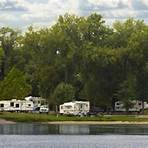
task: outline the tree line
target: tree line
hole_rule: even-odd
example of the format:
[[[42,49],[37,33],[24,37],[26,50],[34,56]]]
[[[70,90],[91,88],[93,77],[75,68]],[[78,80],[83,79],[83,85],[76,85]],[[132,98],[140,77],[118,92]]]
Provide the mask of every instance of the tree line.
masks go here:
[[[82,17],[74,15],[66,14],[64,16],[60,16],[55,24],[49,27],[38,29],[32,26],[31,25],[25,33],[9,27],[1,27],[0,30],[0,100],[16,98],[17,99],[22,99],[26,96],[30,95],[35,96],[39,96],[46,98],[51,108],[67,101],[78,100],[89,100],[92,106],[98,106],[105,109],[114,109],[114,102],[121,99],[127,106],[131,100],[137,100],[148,101],[148,25],[143,21],[130,18],[122,22],[120,21],[115,21],[111,27],[107,25],[101,15],[95,13],[86,17]]]

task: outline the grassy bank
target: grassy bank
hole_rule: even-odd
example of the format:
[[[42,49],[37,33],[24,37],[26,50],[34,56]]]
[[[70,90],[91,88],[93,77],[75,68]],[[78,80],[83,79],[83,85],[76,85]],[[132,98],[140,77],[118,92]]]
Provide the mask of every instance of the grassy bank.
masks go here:
[[[118,121],[127,122],[125,121],[132,122],[148,122],[148,116],[144,116],[128,115],[109,115],[94,117],[79,117],[71,116],[73,117],[63,116],[59,115],[58,117],[55,115],[40,114],[32,113],[6,113],[2,112],[4,113],[0,113],[0,118],[3,119],[11,121],[20,122],[46,122],[63,121],[108,121],[106,122],[113,121]]]

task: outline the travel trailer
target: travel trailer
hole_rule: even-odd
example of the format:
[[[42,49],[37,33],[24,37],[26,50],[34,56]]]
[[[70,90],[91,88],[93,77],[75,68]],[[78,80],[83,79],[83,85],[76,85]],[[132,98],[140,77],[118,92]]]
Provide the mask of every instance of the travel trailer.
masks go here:
[[[74,101],[72,102],[68,102],[63,104],[59,106],[59,112],[60,114],[69,115],[87,115],[88,111],[89,113],[90,107],[90,103],[87,101]]]
[[[48,103],[47,103],[46,99],[45,99],[41,97],[37,97],[29,96],[30,97],[25,97],[25,100],[30,101],[32,101],[34,106],[33,112],[34,111],[35,112],[44,113],[48,113],[49,111]]]
[[[0,111],[11,111],[9,112],[18,111],[33,111],[33,106],[34,108],[33,103],[32,101],[20,100],[13,99],[11,100],[6,100],[0,101]]]
[[[32,101],[34,106],[34,110],[40,110],[40,107],[44,105],[47,105],[47,101],[44,99],[40,97],[36,97],[30,96],[29,97],[25,97],[25,100],[28,101]]]
[[[130,108],[129,107],[129,111],[132,112],[138,112],[142,110],[142,101],[137,100],[133,100],[130,102],[134,105]],[[115,111],[121,112],[125,112],[126,110],[122,101],[118,101],[116,102],[115,103]]]
[[[31,96],[27,97],[23,100],[18,100],[14,99],[10,100],[1,100],[0,103],[0,111],[6,111],[15,112],[15,111],[19,112],[23,112],[36,111],[42,113],[42,112],[46,113],[44,112],[48,113],[49,112],[49,108],[48,108],[46,100],[40,97],[34,97]]]

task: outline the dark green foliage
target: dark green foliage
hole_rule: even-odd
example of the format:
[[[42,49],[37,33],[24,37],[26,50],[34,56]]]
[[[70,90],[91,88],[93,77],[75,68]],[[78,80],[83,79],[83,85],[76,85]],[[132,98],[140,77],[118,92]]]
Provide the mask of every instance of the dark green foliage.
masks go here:
[[[128,112],[129,108],[132,108],[133,104],[132,105],[132,100],[138,99],[138,97],[136,89],[136,80],[135,76],[131,75],[129,75],[127,79],[128,80],[123,81],[123,84],[122,82],[117,93],[119,95],[117,95],[119,100],[122,100],[124,104],[124,106],[127,112]]]
[[[63,83],[59,83],[61,84],[58,84],[54,91],[53,95],[53,99],[54,98],[57,105],[59,105],[65,102],[66,102],[70,101],[74,99],[74,95],[75,91],[72,85]]]
[[[0,99],[24,99],[25,96],[29,95],[31,91],[31,87],[30,85],[26,83],[26,78],[24,74],[22,72],[15,68],[12,68],[8,74],[4,79],[3,81],[0,81]]]

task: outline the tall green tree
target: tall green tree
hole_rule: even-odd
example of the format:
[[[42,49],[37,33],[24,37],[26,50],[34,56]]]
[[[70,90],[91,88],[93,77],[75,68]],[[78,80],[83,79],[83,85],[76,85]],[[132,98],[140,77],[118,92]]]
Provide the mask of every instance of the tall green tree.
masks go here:
[[[114,22],[113,27],[114,33],[112,35],[111,42],[112,40],[111,46],[117,48],[124,47],[125,49],[128,45],[128,43],[131,37],[136,33],[141,32],[145,25],[143,21],[137,20],[132,19],[134,18],[130,18],[128,19],[124,22],[118,21]]]
[[[1,42],[0,46],[3,51],[3,58],[1,64],[1,68],[0,79],[3,79],[4,77],[7,73],[12,67],[10,67],[12,60],[11,62],[12,56],[13,55],[11,55],[16,45],[18,36],[18,31],[11,29],[13,28],[6,27],[2,27],[0,30],[0,42]]]
[[[137,84],[136,86],[137,82],[136,77],[132,75],[129,75],[127,79],[120,84],[120,87],[118,91],[118,99],[122,101],[127,112],[129,111],[129,109],[133,107],[132,100],[136,100],[138,99],[137,88]]]
[[[75,91],[73,86],[70,84],[61,83],[59,84],[58,84],[54,91],[53,96],[55,100],[57,106],[58,105],[59,105],[65,102],[72,101],[74,99],[74,95]]]
[[[25,75],[22,72],[15,68],[12,68],[5,78],[3,79],[5,80],[0,81],[0,99],[4,100],[7,99],[24,99],[24,97],[30,94],[31,90],[31,86],[28,84],[27,84]]]

